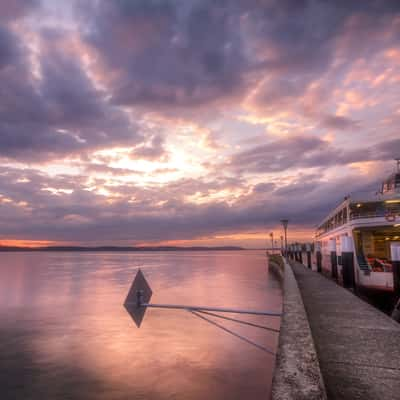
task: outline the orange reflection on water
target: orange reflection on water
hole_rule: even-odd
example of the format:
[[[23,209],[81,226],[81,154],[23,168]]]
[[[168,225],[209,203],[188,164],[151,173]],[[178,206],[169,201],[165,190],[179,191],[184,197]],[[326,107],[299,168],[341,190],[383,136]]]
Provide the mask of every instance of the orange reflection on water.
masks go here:
[[[36,360],[50,376],[53,370],[75,370],[79,367],[80,380],[75,376],[70,380],[81,386],[82,398],[123,398],[128,395],[154,399],[173,398],[195,399],[240,398],[250,393],[253,399],[264,397],[268,394],[274,360],[272,356],[220,330],[214,326],[184,311],[148,309],[141,328],[137,329],[122,304],[138,266],[142,269],[153,289],[153,302],[163,302],[280,310],[280,287],[268,274],[264,252],[214,252],[208,253],[175,253],[107,254],[51,253],[31,254],[29,266],[23,259],[29,255],[14,255],[14,265],[19,265],[19,276],[30,276],[36,267],[36,289],[27,290],[32,281],[24,280],[24,284],[18,284],[18,291],[25,292],[14,311],[21,313],[23,322],[18,325],[22,341],[28,341],[35,355]],[[277,342],[277,334],[227,321],[217,321],[225,326],[262,345],[274,348]],[[279,328],[279,322],[276,318],[248,316],[241,318]],[[34,335],[25,332],[35,326],[38,333]],[[11,308],[2,303],[0,312]],[[98,393],[99,381],[103,392]]]
[[[52,245],[56,245],[57,243],[53,241],[46,241],[32,240],[10,239],[0,239],[0,246],[21,247],[27,247],[31,248],[48,246]]]

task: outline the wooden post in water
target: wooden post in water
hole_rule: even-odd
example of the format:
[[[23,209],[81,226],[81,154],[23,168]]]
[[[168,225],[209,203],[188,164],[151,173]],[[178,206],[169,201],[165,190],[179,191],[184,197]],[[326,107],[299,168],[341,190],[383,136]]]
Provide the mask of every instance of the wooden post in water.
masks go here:
[[[307,261],[307,265],[309,269],[312,269],[311,258],[311,246],[308,242],[306,245]]]
[[[317,270],[320,274],[322,271],[322,259],[321,246],[319,242],[316,242],[315,245],[316,258],[317,266]]]
[[[355,281],[354,260],[354,256],[352,238],[348,236],[343,235],[340,239],[341,243],[342,258],[343,278],[343,286],[346,288],[355,288]]]
[[[329,242],[328,248],[329,248],[331,263],[331,275],[333,279],[337,281],[338,279],[338,273],[337,260],[336,243],[336,239],[330,239]]]

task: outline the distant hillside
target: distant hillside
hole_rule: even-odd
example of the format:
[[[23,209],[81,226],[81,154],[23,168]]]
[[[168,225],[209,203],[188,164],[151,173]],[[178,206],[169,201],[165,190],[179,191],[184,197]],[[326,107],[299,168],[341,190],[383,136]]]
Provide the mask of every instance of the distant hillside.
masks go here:
[[[199,247],[201,246],[189,247],[163,246],[141,246],[137,247],[127,246],[105,246],[93,247],[71,246],[58,246],[38,247],[32,248],[28,247],[0,246],[0,252],[24,252],[28,251],[41,252],[82,252],[128,252],[157,251],[207,251],[245,250],[244,248],[235,246]]]

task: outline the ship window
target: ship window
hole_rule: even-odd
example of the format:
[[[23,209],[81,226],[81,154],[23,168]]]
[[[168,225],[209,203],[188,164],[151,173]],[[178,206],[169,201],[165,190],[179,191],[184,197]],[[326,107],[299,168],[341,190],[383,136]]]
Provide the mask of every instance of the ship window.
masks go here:
[[[388,213],[392,213],[396,214],[400,213],[400,206],[395,203],[391,204],[392,200],[389,200],[385,202],[372,202],[364,203],[362,208],[357,208],[355,204],[350,204],[350,219],[365,218],[384,217]]]
[[[398,187],[400,187],[400,174],[397,174],[395,178],[395,185],[396,189]]]

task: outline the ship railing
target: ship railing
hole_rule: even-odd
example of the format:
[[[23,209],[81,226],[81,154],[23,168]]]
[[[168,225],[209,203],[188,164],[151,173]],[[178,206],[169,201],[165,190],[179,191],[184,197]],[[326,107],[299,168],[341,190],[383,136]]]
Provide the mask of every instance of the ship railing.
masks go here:
[[[366,218],[373,218],[382,217],[399,219],[400,221],[400,207],[395,207],[390,209],[384,210],[380,210],[368,212],[364,211],[365,212],[351,212],[350,215],[350,220]]]
[[[368,218],[385,217],[385,213],[383,212],[365,212],[361,213],[356,213],[350,214],[350,219],[352,220],[357,219]]]

